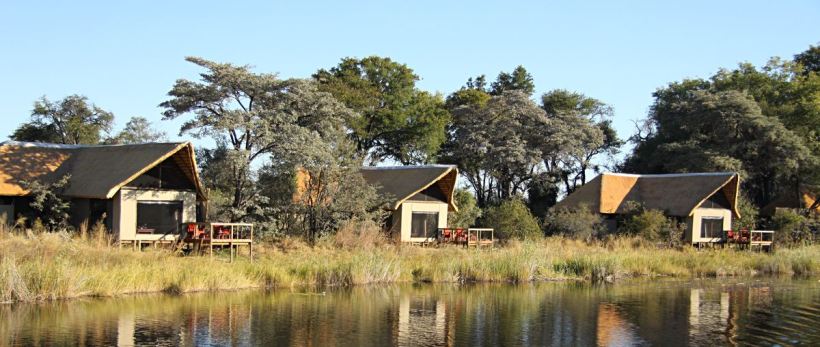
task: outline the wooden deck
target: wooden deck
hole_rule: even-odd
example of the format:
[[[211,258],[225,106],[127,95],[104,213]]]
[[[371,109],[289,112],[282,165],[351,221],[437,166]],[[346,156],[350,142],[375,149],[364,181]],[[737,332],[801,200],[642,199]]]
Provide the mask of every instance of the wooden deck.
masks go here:
[[[438,244],[450,244],[461,245],[467,247],[481,247],[486,246],[493,247],[495,243],[494,233],[494,229],[488,228],[439,228],[435,237],[435,242]]]
[[[207,250],[208,254],[212,257],[214,248],[229,248],[231,262],[237,254],[240,246],[249,246],[249,258],[253,260],[253,238],[254,228],[253,224],[247,223],[225,223],[209,222],[207,223],[187,223],[184,225],[185,229],[185,235],[180,241],[179,247],[187,247],[192,252],[202,253]]]

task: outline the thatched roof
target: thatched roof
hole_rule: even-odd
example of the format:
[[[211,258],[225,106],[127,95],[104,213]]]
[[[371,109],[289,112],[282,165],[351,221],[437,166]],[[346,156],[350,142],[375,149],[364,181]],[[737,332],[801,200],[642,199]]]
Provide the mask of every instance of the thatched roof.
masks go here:
[[[369,184],[375,185],[382,196],[389,196],[392,200],[390,208],[395,210],[404,202],[416,194],[435,184],[440,188],[447,198],[447,202],[451,211],[456,211],[457,207],[453,200],[458,172],[457,167],[453,165],[427,165],[423,166],[368,167],[361,168],[362,175]]]
[[[798,190],[791,190],[788,192],[781,194],[760,210],[760,214],[764,216],[773,216],[778,208],[795,209],[811,209],[820,214],[820,194],[816,194],[810,187],[802,187]]]
[[[716,193],[724,194],[731,207],[733,213],[736,217],[740,215],[737,209],[737,197],[739,189],[739,174],[721,171],[720,173],[661,174],[657,175],[640,175],[609,173],[601,174],[578,189],[556,205],[555,208],[574,208],[585,205],[597,212],[605,214],[617,214],[626,212],[627,202],[632,201],[640,203],[646,208],[662,210],[669,215],[685,217],[691,215],[703,202]]]
[[[23,183],[37,181],[44,183],[50,183],[70,174],[69,182],[62,194],[68,197],[110,199],[125,185],[168,158],[172,158],[180,167],[184,173],[194,184],[200,198],[204,200],[195,162],[193,145],[189,142],[179,143],[153,143],[122,145],[63,145],[9,141],[0,143],[0,196],[21,196],[29,194]]]

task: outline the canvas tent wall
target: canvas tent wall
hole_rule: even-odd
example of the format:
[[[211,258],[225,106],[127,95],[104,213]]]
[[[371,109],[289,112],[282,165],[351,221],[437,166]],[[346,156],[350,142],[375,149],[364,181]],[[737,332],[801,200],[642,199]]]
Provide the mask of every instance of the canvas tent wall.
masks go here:
[[[152,143],[128,145],[62,145],[8,141],[0,144],[0,195],[6,200],[15,201],[15,211],[25,207],[24,201],[29,193],[26,183],[36,181],[46,184],[52,183],[68,175],[68,184],[62,191],[62,196],[72,201],[72,222],[91,219],[95,211],[104,210],[110,220],[106,221],[120,239],[139,238],[136,234],[139,202],[158,202],[181,203],[183,207],[179,220],[183,222],[195,222],[197,201],[205,201],[197,171],[193,146],[189,143]],[[163,167],[170,168],[165,179],[156,176]],[[155,239],[165,236],[145,235],[144,238]],[[165,183],[172,181],[171,186]]]
[[[738,218],[737,198],[739,190],[739,174],[730,172],[698,173],[641,175],[610,173],[601,174],[568,196],[552,208],[577,208],[584,205],[593,211],[609,216],[617,216],[627,212],[631,202],[637,203],[648,209],[662,210],[667,216],[677,217],[687,223],[686,240],[693,243],[719,241],[712,229],[719,228],[723,230],[731,229],[731,218]]]
[[[424,242],[435,236],[437,229],[447,227],[449,212],[458,211],[453,199],[459,170],[453,165],[427,165],[425,166],[367,167],[361,169],[361,173],[368,183],[376,186],[380,195],[388,199],[387,209],[391,211],[391,219],[388,226],[391,236],[403,242]]]

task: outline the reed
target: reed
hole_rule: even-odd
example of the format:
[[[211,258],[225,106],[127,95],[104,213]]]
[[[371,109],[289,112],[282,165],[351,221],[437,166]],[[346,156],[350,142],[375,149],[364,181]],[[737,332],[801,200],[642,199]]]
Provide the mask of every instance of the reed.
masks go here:
[[[21,234],[0,232],[0,302],[51,300],[84,296],[113,296],[143,292],[166,292],[172,294],[197,291],[268,287],[341,286],[376,283],[411,282],[517,282],[563,280],[611,281],[621,278],[655,276],[696,277],[774,275],[820,275],[820,245],[791,249],[781,249],[771,254],[730,250],[661,249],[635,239],[615,239],[597,243],[589,243],[558,237],[548,238],[541,241],[513,242],[497,248],[480,250],[455,247],[427,248],[395,245],[381,242],[358,247],[346,237],[343,248],[334,240],[321,241],[312,248],[295,240],[259,245],[254,263],[242,257],[230,264],[225,255],[215,257],[179,256],[167,250],[149,250],[138,252],[105,245],[96,238],[70,237],[65,233]]]

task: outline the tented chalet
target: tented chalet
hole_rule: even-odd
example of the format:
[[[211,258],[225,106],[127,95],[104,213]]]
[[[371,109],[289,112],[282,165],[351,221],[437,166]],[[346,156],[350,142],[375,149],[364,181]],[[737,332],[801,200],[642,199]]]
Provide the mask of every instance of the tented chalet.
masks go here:
[[[423,166],[367,167],[361,169],[361,173],[367,182],[377,187],[379,194],[390,199],[388,208],[392,214],[388,226],[390,235],[402,242],[426,242],[434,239],[439,228],[447,228],[449,212],[458,211],[453,199],[458,175],[457,167],[453,165],[427,165]]]
[[[737,200],[740,180],[738,173],[723,172],[719,173],[698,173],[643,175],[608,173],[601,174],[568,196],[552,208],[576,208],[584,204],[592,210],[605,216],[607,226],[611,231],[617,228],[617,216],[626,213],[631,201],[641,204],[645,208],[664,211],[667,216],[675,217],[688,225],[684,240],[693,244],[721,242],[724,231],[731,229],[732,219],[740,217],[737,207]]]
[[[143,241],[172,240],[179,236],[182,223],[197,222],[197,203],[205,200],[198,176],[192,143],[153,143],[126,145],[63,145],[17,142],[0,142],[0,220],[11,222],[21,216],[31,219],[37,217],[30,208],[31,198],[25,182],[51,183],[69,175],[68,185],[62,190],[62,196],[71,202],[71,223],[76,227],[85,224],[90,226],[102,220],[120,241]]]
[[[817,216],[820,216],[820,194],[816,194],[814,190],[807,186],[803,186],[798,189],[782,193],[774,199],[760,210],[760,215],[768,217],[774,216],[777,211],[781,209],[792,210],[807,210],[811,213]]]

